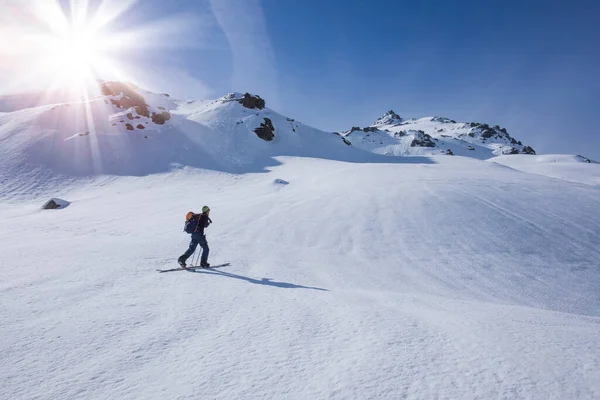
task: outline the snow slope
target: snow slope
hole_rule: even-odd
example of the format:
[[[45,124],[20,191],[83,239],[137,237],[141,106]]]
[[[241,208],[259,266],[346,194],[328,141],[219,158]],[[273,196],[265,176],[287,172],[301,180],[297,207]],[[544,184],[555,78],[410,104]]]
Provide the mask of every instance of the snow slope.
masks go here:
[[[304,157],[278,157],[268,172],[237,174],[189,167],[140,177],[120,176],[55,188],[56,195],[72,203],[63,210],[40,211],[43,198],[32,196],[16,204],[2,202],[0,216],[0,399],[262,398],[266,399],[349,398],[472,399],[598,399],[600,395],[600,195],[599,188],[547,178],[468,158],[439,156],[430,163],[363,163]],[[156,273],[157,268],[171,268],[188,243],[181,231],[185,212],[210,204],[214,223],[207,229],[212,263],[231,262],[230,267],[196,272]]]
[[[600,185],[600,164],[581,156],[576,155],[547,154],[549,155],[526,156],[520,155],[502,156],[491,158],[489,161],[508,166],[515,169],[525,172],[537,174],[564,180],[592,185]]]
[[[376,153],[391,156],[424,155],[434,155],[439,154],[458,155],[481,159],[487,159],[496,155],[525,153],[530,154],[535,154],[534,150],[511,137],[505,129],[498,126],[492,127],[486,124],[476,123],[462,123],[443,117],[429,117],[405,120],[391,109],[368,127],[363,128],[355,127],[341,134],[355,146]]]

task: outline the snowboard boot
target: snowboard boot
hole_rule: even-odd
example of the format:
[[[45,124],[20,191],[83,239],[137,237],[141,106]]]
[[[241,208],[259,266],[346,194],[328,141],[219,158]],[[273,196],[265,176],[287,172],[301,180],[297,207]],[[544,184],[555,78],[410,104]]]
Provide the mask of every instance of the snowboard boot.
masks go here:
[[[186,268],[186,264],[184,259],[180,257],[177,261],[178,261],[178,263],[182,268]]]

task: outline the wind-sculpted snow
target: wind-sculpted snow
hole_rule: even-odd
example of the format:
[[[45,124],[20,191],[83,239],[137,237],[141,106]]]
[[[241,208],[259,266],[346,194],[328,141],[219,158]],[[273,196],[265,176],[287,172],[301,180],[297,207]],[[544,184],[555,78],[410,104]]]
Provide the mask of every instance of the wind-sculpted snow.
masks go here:
[[[596,187],[524,173],[496,164],[460,157],[437,156],[432,164],[355,163],[304,157],[278,157],[269,172],[236,174],[188,168],[141,177],[115,177],[78,186],[55,187],[56,194],[72,204],[59,212],[41,211],[39,198],[0,206],[0,399],[149,398],[432,399],[596,399],[600,397],[600,232],[600,198]],[[175,260],[187,246],[188,236],[181,232],[185,212],[209,204],[213,223],[207,230],[212,263],[231,262],[227,267],[193,273],[182,271],[159,274],[155,270],[177,267]],[[277,178],[291,184],[273,184]]]

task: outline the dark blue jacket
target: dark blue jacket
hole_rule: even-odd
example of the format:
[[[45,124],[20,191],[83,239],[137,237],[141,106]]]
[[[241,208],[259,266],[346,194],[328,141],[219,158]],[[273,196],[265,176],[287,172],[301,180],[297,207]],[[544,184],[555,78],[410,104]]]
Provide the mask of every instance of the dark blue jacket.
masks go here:
[[[212,221],[211,221],[207,213],[201,213],[197,229],[195,233],[199,233],[204,236],[204,229],[209,226]]]

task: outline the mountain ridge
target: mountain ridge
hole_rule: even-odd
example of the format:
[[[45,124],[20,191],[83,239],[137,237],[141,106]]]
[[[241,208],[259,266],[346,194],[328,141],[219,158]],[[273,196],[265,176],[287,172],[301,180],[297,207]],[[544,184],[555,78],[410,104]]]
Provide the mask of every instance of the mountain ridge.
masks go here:
[[[380,154],[391,156],[429,155],[443,154],[448,155],[458,155],[482,159],[486,159],[496,156],[510,154],[525,154],[536,155],[535,150],[510,136],[506,129],[498,125],[492,126],[484,123],[470,122],[458,122],[449,118],[436,116],[430,117],[404,119],[391,109],[369,126],[362,128],[356,126],[340,134],[357,147]]]

